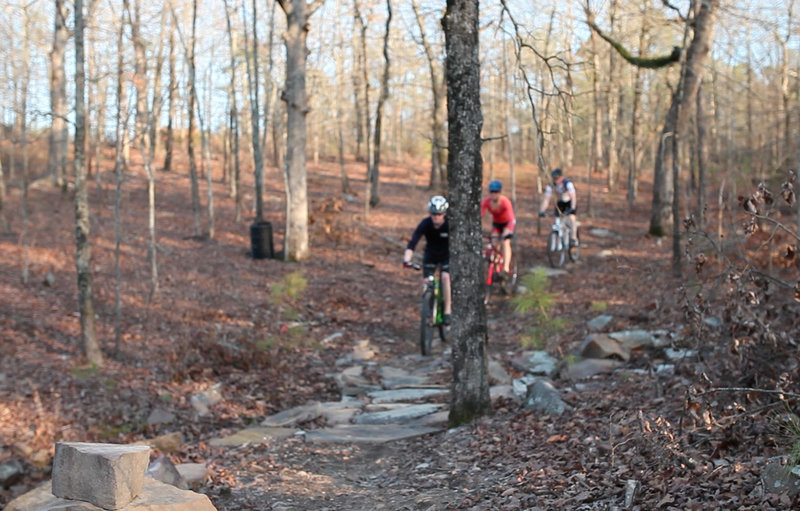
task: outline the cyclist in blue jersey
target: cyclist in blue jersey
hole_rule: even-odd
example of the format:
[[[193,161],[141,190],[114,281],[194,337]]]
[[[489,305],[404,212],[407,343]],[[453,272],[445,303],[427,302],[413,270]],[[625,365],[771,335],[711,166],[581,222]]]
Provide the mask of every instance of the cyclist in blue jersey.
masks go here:
[[[450,325],[451,307],[451,285],[449,267],[449,226],[446,214],[449,205],[445,197],[438,195],[429,199],[428,208],[430,215],[420,222],[413,233],[404,252],[403,265],[407,267],[412,265],[411,261],[414,249],[423,236],[426,240],[426,244],[423,259],[423,274],[424,278],[432,276],[438,264],[440,268],[440,274],[443,296],[443,321],[445,325]]]

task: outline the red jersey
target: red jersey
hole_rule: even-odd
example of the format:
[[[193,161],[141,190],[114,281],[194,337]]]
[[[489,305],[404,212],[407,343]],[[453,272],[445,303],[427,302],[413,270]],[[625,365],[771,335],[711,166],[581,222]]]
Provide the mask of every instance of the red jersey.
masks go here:
[[[509,198],[504,195],[500,195],[499,202],[496,209],[492,206],[491,197],[485,197],[481,203],[481,219],[485,214],[488,210],[492,215],[492,222],[498,224],[510,224],[512,227],[515,223],[515,217],[512,204]]]

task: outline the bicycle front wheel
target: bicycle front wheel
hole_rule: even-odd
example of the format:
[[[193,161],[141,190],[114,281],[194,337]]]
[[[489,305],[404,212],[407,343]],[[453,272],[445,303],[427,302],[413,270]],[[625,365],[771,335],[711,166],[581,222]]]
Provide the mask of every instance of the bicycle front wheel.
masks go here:
[[[509,267],[509,273],[505,277],[500,283],[503,291],[506,295],[511,295],[515,293],[518,277],[518,266],[516,256],[512,255],[511,260]]]
[[[580,238],[578,229],[576,229],[576,238],[579,242],[577,244],[573,244],[572,240],[570,240],[569,249],[569,260],[572,262],[577,262],[580,256],[580,245],[579,240]]]
[[[484,284],[485,288],[484,295],[484,304],[488,304],[491,293],[491,289],[495,279],[496,279],[495,264],[490,258],[484,258]]]
[[[566,257],[565,251],[560,239],[559,233],[555,231],[551,231],[547,240],[547,253],[548,259],[552,267],[558,268],[564,265]]]
[[[427,290],[422,295],[421,311],[420,332],[419,344],[421,353],[424,356],[431,354],[435,318],[433,317],[434,309],[434,303],[435,297],[433,291]]]

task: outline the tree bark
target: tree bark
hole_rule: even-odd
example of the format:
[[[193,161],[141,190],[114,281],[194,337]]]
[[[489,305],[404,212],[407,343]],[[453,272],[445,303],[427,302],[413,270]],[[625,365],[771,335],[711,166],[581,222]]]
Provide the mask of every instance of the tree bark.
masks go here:
[[[197,101],[196,82],[195,48],[196,42],[197,0],[192,0],[192,26],[190,46],[187,54],[189,69],[188,91],[189,97],[188,114],[189,122],[187,136],[187,148],[189,160],[192,208],[194,223],[194,236],[200,236],[200,214],[199,187],[194,145],[194,128],[195,110]]]
[[[67,148],[68,142],[65,55],[69,34],[67,23],[68,12],[64,0],[55,0],[53,45],[50,54],[50,90],[51,112],[51,128],[49,136],[48,167],[48,172],[51,176],[55,186],[62,187],[66,185],[65,179],[67,160]]]
[[[306,116],[308,112],[306,85],[306,69],[308,24],[310,16],[321,4],[321,0],[317,0],[307,5],[305,0],[278,0],[287,18],[287,29],[285,37],[286,57],[286,83],[282,98],[287,107],[287,150],[285,172],[287,200],[286,205],[286,238],[284,244],[285,259],[299,261],[306,260],[310,254],[308,230],[308,212],[306,152]]]
[[[255,223],[263,223],[263,155],[260,138],[259,86],[258,51],[258,40],[256,28],[257,24],[257,1],[253,0],[252,5],[253,12],[252,31],[252,54],[247,53],[248,89],[250,101],[251,121],[251,145],[254,163],[255,191],[255,204],[256,210]],[[245,46],[248,47],[246,21],[244,16],[242,21],[245,25]]]
[[[670,173],[673,155],[672,144],[678,143],[674,135],[684,119],[687,106],[693,104],[704,69],[705,60],[709,52],[714,30],[716,9],[718,5],[718,0],[702,1],[698,12],[693,21],[694,33],[692,40],[687,50],[683,83],[673,95],[671,104],[662,129],[654,169],[653,197],[649,233],[655,236],[664,236],[669,232],[673,221],[671,208],[673,200],[673,186]]]
[[[387,12],[386,26],[383,46],[384,66],[381,82],[381,89],[376,107],[376,112],[374,128],[372,158],[369,164],[370,198],[370,207],[376,207],[380,202],[379,188],[380,176],[381,134],[383,114],[384,106],[389,95],[389,84],[391,63],[389,53],[389,48],[390,28],[392,16],[391,0],[386,0]]]
[[[412,7],[420,30],[421,44],[425,53],[430,76],[432,98],[431,135],[431,170],[429,182],[429,189],[438,190],[447,185],[447,178],[442,163],[445,144],[442,138],[444,127],[442,120],[445,114],[446,101],[441,74],[438,64],[438,60],[429,41],[424,28],[424,21],[420,12],[417,0],[412,0]]]
[[[227,28],[230,50],[231,79],[228,92],[230,100],[230,113],[231,149],[233,161],[233,174],[231,177],[231,195],[234,200],[235,214],[235,221],[239,222],[241,218],[240,168],[240,163],[239,154],[240,150],[239,141],[239,113],[236,87],[238,82],[237,79],[237,60],[238,48],[237,41],[232,29],[231,15],[234,9],[231,8],[227,0],[225,0],[225,7]]]
[[[449,136],[448,174],[451,203],[450,214],[450,243],[451,247],[454,315],[453,338],[453,380],[449,422],[454,426],[492,412],[488,382],[486,309],[483,300],[481,245],[482,241],[480,206],[482,182],[481,137],[482,118],[480,95],[480,72],[478,27],[479,13],[479,0],[447,0],[447,8],[442,21],[445,33]]]
[[[103,365],[103,356],[96,336],[95,319],[92,291],[90,223],[85,161],[86,119],[85,102],[86,80],[85,72],[83,0],[75,0],[75,127],[74,163],[75,167],[75,215],[76,261],[79,309],[84,353],[88,362],[98,366]]]

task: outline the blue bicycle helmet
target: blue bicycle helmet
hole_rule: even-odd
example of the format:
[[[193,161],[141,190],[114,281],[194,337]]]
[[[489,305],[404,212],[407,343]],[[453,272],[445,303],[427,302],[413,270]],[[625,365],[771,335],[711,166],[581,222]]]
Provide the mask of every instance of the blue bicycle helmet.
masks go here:
[[[554,179],[563,175],[563,173],[562,169],[558,168],[555,168],[551,173],[551,177]]]
[[[498,180],[494,180],[489,183],[488,188],[489,192],[497,192],[501,191],[502,187],[502,182]]]

